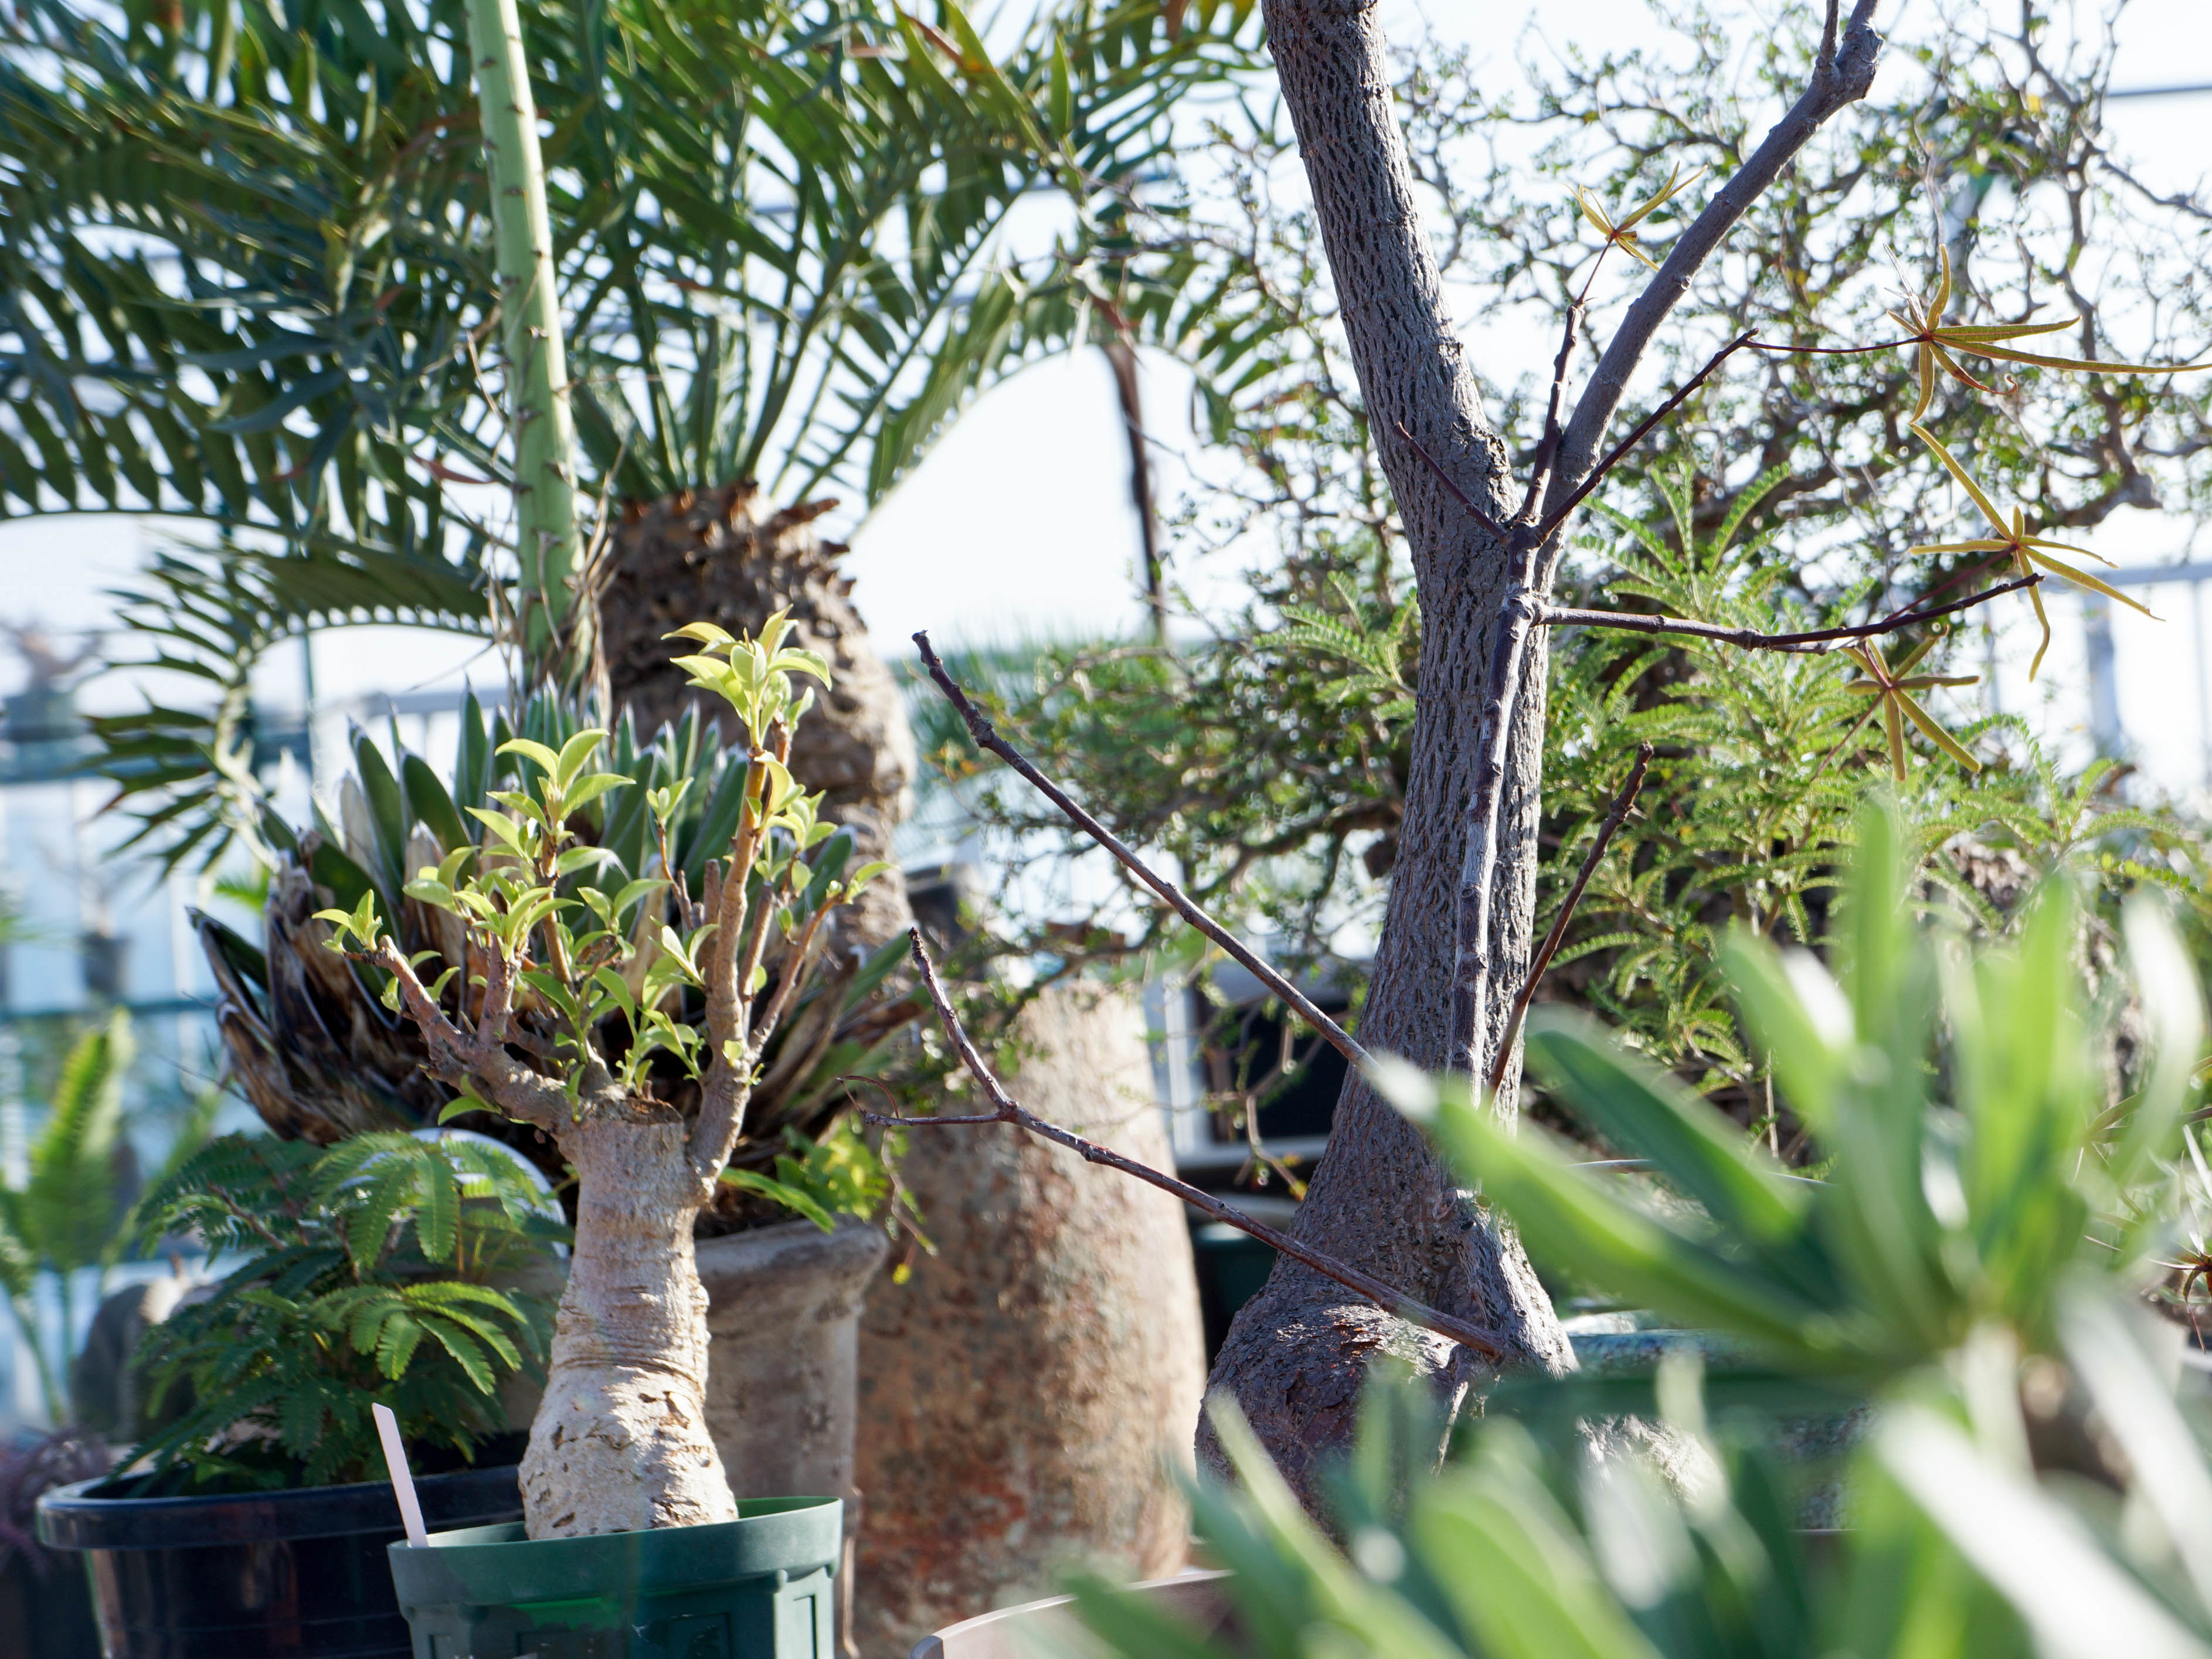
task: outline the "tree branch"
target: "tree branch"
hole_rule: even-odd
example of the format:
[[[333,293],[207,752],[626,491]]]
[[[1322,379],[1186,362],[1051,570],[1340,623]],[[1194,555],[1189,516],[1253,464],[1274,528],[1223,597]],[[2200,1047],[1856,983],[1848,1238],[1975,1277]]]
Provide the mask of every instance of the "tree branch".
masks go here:
[[[1363,1066],[1369,1057],[1366,1050],[1281,974],[1198,906],[1177,885],[1152,870],[1128,847],[1048,778],[996,732],[994,726],[970,701],[933,651],[925,629],[912,635],[927,672],[961,716],[978,748],[998,756],[1180,915],[1242,965],[1355,1066]]]
[[[1406,1322],[1455,1341],[1496,1364],[1505,1360],[1506,1342],[1495,1334],[1408,1297],[1382,1280],[1260,1222],[1209,1194],[1036,1116],[1012,1098],[973,1045],[941,985],[917,927],[908,929],[911,947],[921,980],[964,1067],[975,1078],[995,1109],[991,1114],[927,1118],[872,1113],[862,1115],[872,1124],[911,1127],[1007,1123],[1074,1152],[1089,1162],[1111,1168],[1164,1190],[1201,1212],[1259,1240]]]
[[[1877,0],[1856,0],[1838,41],[1825,28],[1822,46],[1804,94],[1768,133],[1758,149],[1718,191],[1674,244],[1664,264],[1632,307],[1604,353],[1566,428],[1550,494],[1563,504],[1546,515],[1553,524],[1589,478],[1591,460],[1636,369],[1659,328],[1688,290],[1691,282],[1733,228],[1828,118],[1869,91],[1883,40],[1870,25]],[[1838,8],[1832,0],[1827,10],[1832,25]]]
[[[2039,573],[2005,582],[1962,599],[1929,608],[1904,611],[1872,623],[1795,633],[1765,633],[1751,629],[1735,629],[1659,615],[1544,606],[1535,619],[1540,625],[1595,627],[1621,631],[1702,638],[1746,648],[1813,654],[1836,642],[1881,636],[1923,623],[1969,610],[2005,595],[2039,585],[2045,578]]]
[[[1717,351],[1703,368],[1619,442],[1543,522],[1539,539],[1548,542],[1571,513],[1650,433],[1683,403],[1737,350],[1756,344],[1754,331],[1747,332]]]
[[[1442,486],[1464,510],[1467,514],[1492,534],[1503,539],[1506,533],[1502,526],[1453,481],[1437,459],[1413,434],[1401,421],[1395,428]]]
[[[1655,750],[1652,743],[1641,743],[1632,772],[1600,825],[1595,841],[1533,961],[1522,987],[1516,999],[1493,1059],[1486,1087],[1493,1094],[1499,1088],[1507,1060],[1538,985],[1558,950],[1587,886],[1609,847],[1610,841],[1632,810],[1642,788]]]
[[[386,935],[368,957],[393,975],[407,1012],[423,1036],[434,1073],[452,1087],[476,1086],[505,1115],[551,1133],[569,1119],[569,1097],[558,1083],[525,1066],[507,1054],[503,1045],[512,997],[511,968],[495,940],[485,952],[485,1003],[473,1030],[465,1030],[449,1019],[420,981],[403,951]]]

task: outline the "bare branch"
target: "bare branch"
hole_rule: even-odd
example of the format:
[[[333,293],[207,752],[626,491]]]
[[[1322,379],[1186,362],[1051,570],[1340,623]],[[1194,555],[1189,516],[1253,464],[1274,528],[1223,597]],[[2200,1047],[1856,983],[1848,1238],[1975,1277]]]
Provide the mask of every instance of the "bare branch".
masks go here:
[[[1764,633],[1752,629],[1735,629],[1659,615],[1545,606],[1535,619],[1540,625],[1590,627],[1653,635],[1668,635],[1700,638],[1747,648],[1797,653],[1814,653],[1836,642],[1877,637],[1968,610],[2044,581],[2040,573],[2014,579],[1962,599],[1934,607],[1906,610],[1872,623],[1794,633]]]
[[[1563,436],[1560,416],[1565,384],[1578,335],[1583,307],[1579,300],[1566,308],[1561,344],[1556,356],[1544,423],[1519,517],[1523,522],[1534,518],[1547,488]]]
[[[1014,1100],[975,1048],[950,1002],[917,928],[908,929],[912,951],[922,983],[963,1066],[975,1079],[995,1109],[990,1115],[918,1118],[869,1112],[862,1115],[872,1124],[914,1127],[1008,1123],[1076,1152],[1088,1162],[1112,1168],[1165,1191],[1214,1218],[1249,1235],[1407,1322],[1446,1337],[1498,1364],[1508,1358],[1507,1344],[1501,1336],[1407,1297],[1383,1281],[1258,1221],[1211,1194],[1035,1115]]]
[[[1643,787],[1655,750],[1652,743],[1641,743],[1632,772],[1600,824],[1595,839],[1534,958],[1512,1008],[1494,1056],[1486,1086],[1493,1095],[1501,1084],[1505,1065],[1539,983],[1557,951],[1589,882],[1605,855],[1612,838],[1632,811]]]
[[[1855,0],[1847,24],[1832,52],[1826,34],[1805,92],[1769,132],[1756,152],[1711,198],[1704,210],[1676,240],[1666,260],[1632,307],[1605,351],[1568,424],[1551,491],[1554,497],[1579,499],[1602,436],[1650,342],[1726,235],[1827,120],[1845,106],[1864,96],[1871,84],[1882,40],[1870,25],[1877,0]],[[1556,525],[1561,509],[1554,509],[1547,519]]]
[[[1755,344],[1755,331],[1745,333],[1722,349],[1693,376],[1634,428],[1600,461],[1543,523],[1539,539],[1548,542],[1576,507],[1602,483],[1618,464],[1738,350]]]
[[[1000,734],[949,674],[922,630],[913,635],[925,668],[939,690],[962,717],[975,745],[999,757],[1186,921],[1253,974],[1275,995],[1355,1066],[1365,1064],[1368,1051],[1288,980],[1201,908],[1176,885],[1149,867],[1135,853],[1040,771]]]

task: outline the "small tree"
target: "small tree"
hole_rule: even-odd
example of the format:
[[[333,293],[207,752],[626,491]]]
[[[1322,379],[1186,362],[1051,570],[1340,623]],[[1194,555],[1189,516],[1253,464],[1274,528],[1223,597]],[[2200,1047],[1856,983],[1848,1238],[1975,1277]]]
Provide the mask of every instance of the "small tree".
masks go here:
[[[704,650],[680,659],[697,684],[729,702],[751,746],[726,862],[709,863],[698,901],[663,878],[633,879],[611,894],[575,879],[607,859],[576,836],[578,814],[633,779],[592,768],[606,732],[586,727],[556,750],[522,738],[501,746],[528,764],[534,787],[495,793],[504,811],[471,807],[488,833],[483,846],[460,845],[406,885],[407,896],[459,921],[459,945],[408,955],[391,937],[369,892],[353,910],[320,913],[338,932],[332,943],[392,976],[389,999],[422,1034],[432,1073],[459,1095],[450,1111],[488,1108],[535,1127],[555,1141],[579,1178],[575,1244],[556,1325],[548,1382],[520,1472],[526,1524],[533,1539],[734,1520],[735,1502],[704,1419],[708,1301],[694,1266],[693,1224],[723,1181],[766,1048],[816,972],[825,921],[885,866],[808,863],[836,834],[787,770],[793,729],[814,693],[794,694],[793,674],[829,681],[822,659],[785,643],[790,624],[778,616],[757,641],[740,641],[703,623],[685,630]],[[654,1088],[657,1055],[698,1085],[696,1109],[686,1113]],[[662,788],[650,804],[664,845],[678,791]],[[699,1023],[679,1018],[687,989],[704,1000]],[[540,1012],[526,1033],[514,1019],[520,998]]]
[[[1473,1078],[1491,1111],[1510,1121],[1518,1096],[1520,1022],[1542,955],[1533,930],[1549,629],[1560,625],[1682,637],[1740,650],[1842,655],[1894,776],[1922,740],[1966,769],[1978,764],[1922,701],[1931,687],[1972,682],[1929,672],[1928,657],[1950,618],[1990,599],[2059,579],[2119,598],[2016,509],[2003,511],[1924,422],[1940,386],[1992,392],[1961,359],[2103,374],[2155,373],[2142,365],[2055,356],[2022,345],[2069,324],[1954,322],[1948,253],[1929,258],[1929,288],[1892,311],[1896,336],[1873,342],[1769,341],[1744,328],[1618,441],[1607,442],[1631,377],[1698,272],[1817,131],[1870,86],[1882,41],[1871,25],[1876,0],[1831,1],[1798,98],[1655,260],[1638,240],[1693,180],[1674,170],[1644,202],[1620,209],[1581,198],[1600,264],[1617,248],[1651,270],[1577,398],[1568,397],[1595,262],[1566,308],[1539,441],[1518,477],[1446,311],[1373,10],[1282,0],[1267,7],[1270,40],[1304,158],[1367,417],[1408,543],[1423,619],[1414,723],[1398,854],[1369,997],[1355,1041],[1054,787],[1052,799],[1354,1062],[1325,1158],[1302,1206],[1297,1244],[1237,1319],[1214,1370],[1300,1493],[1312,1499],[1315,1459],[1344,1443],[1351,1401],[1375,1355],[1397,1353],[1453,1395],[1487,1366],[1571,1367],[1572,1353],[1506,1216],[1478,1201],[1363,1075],[1376,1052]],[[1970,540],[1911,550],[1965,558],[1950,596],[1932,592],[1863,623],[1776,629],[1558,605],[1551,596],[1567,528],[1614,470],[1737,354],[1754,350],[1820,362],[1903,350],[1917,382],[1909,440],[1967,494],[1988,527]],[[1044,781],[972,712],[974,738]],[[1640,765],[1610,820],[1628,810]]]

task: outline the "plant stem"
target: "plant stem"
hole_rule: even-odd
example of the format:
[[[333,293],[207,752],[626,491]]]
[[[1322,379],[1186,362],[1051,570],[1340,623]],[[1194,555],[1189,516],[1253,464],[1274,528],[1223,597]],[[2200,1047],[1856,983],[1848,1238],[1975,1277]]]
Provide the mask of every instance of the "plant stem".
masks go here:
[[[1540,625],[1589,627],[1640,633],[1702,638],[1742,647],[1796,653],[1814,653],[1832,643],[1875,637],[1973,608],[2000,597],[2040,584],[2045,578],[2038,574],[2012,580],[1964,598],[1930,608],[1903,610],[1872,623],[1794,633],[1765,633],[1751,629],[1737,629],[1661,615],[1545,606],[1536,618]]]
[[[1194,902],[1178,885],[1151,869],[1135,853],[1006,742],[950,675],[929,642],[926,630],[912,635],[927,672],[963,720],[971,738],[979,748],[998,756],[1180,915],[1248,970],[1356,1066],[1365,1065],[1368,1052],[1283,975]]]
[[[541,658],[552,648],[580,558],[574,427],[543,162],[516,0],[468,0],[468,17],[490,187],[506,362],[506,398],[515,449],[514,489],[527,651]]]
[[[1498,1334],[1446,1314],[1403,1294],[1384,1281],[1259,1221],[1206,1192],[1035,1115],[1012,1097],[973,1045],[942,987],[917,927],[908,929],[911,949],[922,983],[963,1065],[983,1088],[994,1109],[990,1114],[918,1118],[890,1114],[863,1113],[866,1121],[884,1126],[951,1127],[1006,1123],[1074,1151],[1086,1161],[1112,1168],[1169,1193],[1205,1213],[1258,1239],[1409,1323],[1449,1338],[1494,1362],[1504,1360],[1508,1349]]]

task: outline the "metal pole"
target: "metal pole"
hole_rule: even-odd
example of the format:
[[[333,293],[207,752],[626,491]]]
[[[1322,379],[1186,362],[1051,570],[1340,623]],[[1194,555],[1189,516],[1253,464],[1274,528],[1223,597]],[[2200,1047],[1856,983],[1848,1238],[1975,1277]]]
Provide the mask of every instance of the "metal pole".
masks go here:
[[[2096,751],[2100,757],[2119,758],[2126,745],[2117,697],[2115,650],[2108,601],[2094,593],[2085,593],[2081,600],[2090,707],[2088,725]]]

